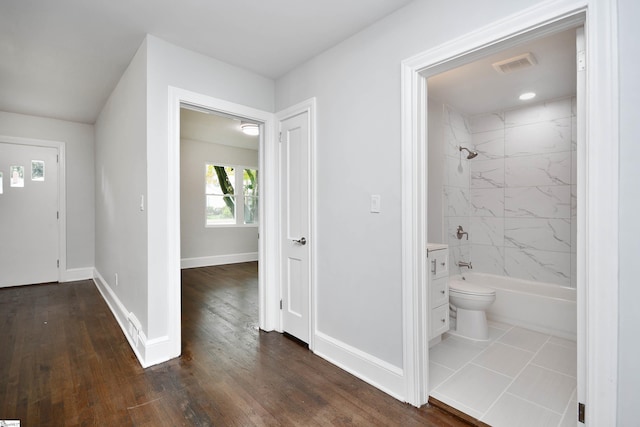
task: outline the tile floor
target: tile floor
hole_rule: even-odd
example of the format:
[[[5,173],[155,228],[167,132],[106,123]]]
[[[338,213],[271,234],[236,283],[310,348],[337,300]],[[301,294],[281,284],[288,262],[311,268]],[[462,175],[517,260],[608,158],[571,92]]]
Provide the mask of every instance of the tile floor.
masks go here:
[[[576,386],[576,342],[497,322],[490,322],[490,341],[481,343],[445,334],[441,342],[430,349],[430,368],[431,396],[494,427],[533,426],[575,427],[577,422],[575,413],[577,409]]]

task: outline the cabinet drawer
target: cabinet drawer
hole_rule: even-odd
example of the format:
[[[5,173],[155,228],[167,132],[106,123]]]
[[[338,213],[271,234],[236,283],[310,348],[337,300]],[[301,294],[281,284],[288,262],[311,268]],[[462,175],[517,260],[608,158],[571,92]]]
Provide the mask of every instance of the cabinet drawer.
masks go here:
[[[448,288],[448,277],[443,277],[438,279],[432,279],[430,286],[430,304],[431,308],[435,308],[444,304],[448,304],[449,297]]]
[[[439,307],[432,309],[431,312],[430,327],[431,331],[429,339],[431,339],[449,330],[449,306],[450,305],[446,304]]]
[[[448,250],[443,249],[441,250],[429,251],[428,256],[428,262],[429,273],[432,278],[438,278],[448,276]]]

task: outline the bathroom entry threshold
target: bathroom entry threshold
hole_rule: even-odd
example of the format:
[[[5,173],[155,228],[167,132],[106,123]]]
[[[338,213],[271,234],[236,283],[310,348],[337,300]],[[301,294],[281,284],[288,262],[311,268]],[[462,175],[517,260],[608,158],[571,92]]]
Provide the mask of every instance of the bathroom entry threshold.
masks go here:
[[[483,422],[477,419],[472,416],[461,411],[429,395],[428,404],[440,409],[466,422],[471,426],[484,427],[491,427],[490,425]]]

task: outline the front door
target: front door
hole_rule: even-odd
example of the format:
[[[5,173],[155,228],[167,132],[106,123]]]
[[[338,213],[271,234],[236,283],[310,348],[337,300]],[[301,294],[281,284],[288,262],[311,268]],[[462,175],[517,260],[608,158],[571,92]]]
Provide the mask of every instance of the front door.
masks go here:
[[[58,148],[0,142],[0,210],[0,287],[23,285],[58,281],[58,256],[59,246],[58,223]]]
[[[309,112],[303,112],[280,122],[281,196],[281,213],[282,217],[281,238],[282,264],[281,268],[282,284],[282,322],[284,331],[307,343],[309,342],[310,292],[310,202],[309,185],[310,181],[309,154]]]

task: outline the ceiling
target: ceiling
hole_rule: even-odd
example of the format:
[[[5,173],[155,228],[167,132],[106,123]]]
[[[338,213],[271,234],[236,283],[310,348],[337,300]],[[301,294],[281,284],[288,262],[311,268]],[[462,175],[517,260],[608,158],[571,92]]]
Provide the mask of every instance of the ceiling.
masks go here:
[[[182,47],[252,71],[269,78],[278,78],[291,69],[407,4],[413,0],[268,0],[121,0],[101,1],[79,0],[1,0],[0,5],[0,110],[87,123],[94,123],[104,103],[147,33]]]
[[[471,63],[434,76],[428,79],[428,90],[429,98],[448,104],[469,115],[474,115],[513,108],[523,104],[517,97],[524,92],[533,91],[538,95],[530,103],[573,95],[576,93],[576,29],[572,29],[501,51]],[[499,74],[491,64],[528,52],[532,53],[538,62],[534,67],[518,70],[508,74]]]
[[[241,123],[239,119],[223,116],[212,112],[210,113],[193,110],[189,108],[181,108],[180,125],[180,134],[181,138],[230,146],[254,150],[259,150],[259,136],[250,136],[243,133],[240,127]]]

